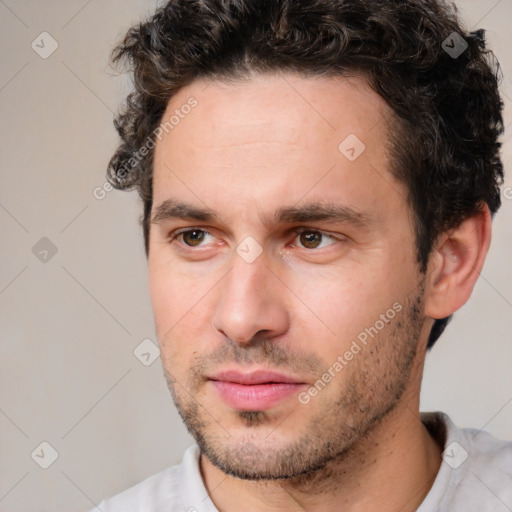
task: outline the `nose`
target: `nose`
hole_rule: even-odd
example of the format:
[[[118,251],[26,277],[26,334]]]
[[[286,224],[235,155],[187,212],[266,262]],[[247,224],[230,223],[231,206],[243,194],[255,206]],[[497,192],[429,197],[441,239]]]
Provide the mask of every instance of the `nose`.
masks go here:
[[[271,269],[263,252],[255,261],[249,263],[234,253],[232,269],[219,284],[220,299],[217,303],[213,317],[213,327],[219,332],[231,340],[239,344],[249,344],[257,334],[264,334],[266,338],[273,338],[286,332],[289,327],[289,316],[285,300],[285,287]]]

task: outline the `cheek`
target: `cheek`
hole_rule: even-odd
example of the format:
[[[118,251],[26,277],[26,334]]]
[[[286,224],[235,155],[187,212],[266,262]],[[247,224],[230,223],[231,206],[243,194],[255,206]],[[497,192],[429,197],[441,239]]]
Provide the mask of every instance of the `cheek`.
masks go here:
[[[297,305],[295,318],[299,331],[310,333],[304,339],[308,350],[322,351],[322,359],[328,362],[327,358],[334,359],[350,347],[351,342],[362,332],[379,321],[381,315],[391,308],[396,301],[400,301],[404,294],[399,291],[402,287],[393,276],[393,272],[380,267],[371,267],[359,268],[352,266],[352,268],[308,271],[299,273],[294,277],[290,288],[295,291],[301,300],[291,303]],[[312,344],[310,339],[320,339],[322,343]]]
[[[209,296],[204,283],[174,271],[170,272],[167,265],[159,266],[150,263],[148,276],[149,292],[153,311],[155,327],[163,358],[169,361],[183,361],[183,358],[190,358],[198,351],[206,349],[199,345],[207,340],[205,332],[209,324],[208,304]]]
[[[172,338],[173,333],[179,325],[180,321],[186,314],[187,301],[184,295],[187,287],[183,286],[182,282],[163,267],[150,262],[149,266],[148,281],[149,291],[157,336],[162,349],[169,338]]]
[[[173,325],[174,318],[177,313],[176,305],[179,304],[179,286],[175,279],[170,278],[169,274],[156,264],[150,261],[148,267],[148,285],[151,303],[157,330],[160,338],[164,327],[164,323],[168,324],[167,330]]]
[[[163,323],[168,324],[167,330],[173,325],[192,307],[191,302],[195,293],[196,284],[193,275],[193,269],[181,270],[179,262],[169,257],[169,251],[155,246],[155,250],[150,255],[148,261],[148,285],[151,302],[157,327],[163,328]]]

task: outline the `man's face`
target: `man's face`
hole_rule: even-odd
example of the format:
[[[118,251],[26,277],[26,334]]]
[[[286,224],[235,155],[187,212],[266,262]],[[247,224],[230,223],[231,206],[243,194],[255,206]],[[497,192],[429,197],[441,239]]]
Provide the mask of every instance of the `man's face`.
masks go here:
[[[391,176],[386,148],[388,106],[361,80],[299,78],[290,74],[282,76],[257,76],[244,82],[226,83],[197,81],[182,89],[170,102],[162,122],[179,113],[179,120],[155,147],[153,215],[158,213],[159,221],[151,225],[149,259],[149,287],[165,373],[178,410],[208,459],[226,472],[245,478],[279,478],[311,471],[347,450],[402,401],[420,370],[412,366],[419,337],[424,340],[421,278],[416,265],[413,231],[404,187]],[[196,215],[187,209],[211,211],[211,217]],[[321,215],[321,207],[338,212],[338,216]],[[198,103],[193,109],[183,107],[192,96]],[[173,201],[166,212],[160,207],[164,201]]]

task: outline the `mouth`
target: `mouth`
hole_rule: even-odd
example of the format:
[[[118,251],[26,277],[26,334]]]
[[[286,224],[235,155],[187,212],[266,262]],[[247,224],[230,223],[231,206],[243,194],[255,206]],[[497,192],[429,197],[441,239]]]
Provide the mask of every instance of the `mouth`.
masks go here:
[[[208,382],[218,394],[225,404],[234,409],[241,411],[263,411],[274,407],[285,400],[297,395],[307,384],[299,379],[292,376],[270,371],[259,370],[248,373],[244,373],[234,370],[220,372],[208,378]]]

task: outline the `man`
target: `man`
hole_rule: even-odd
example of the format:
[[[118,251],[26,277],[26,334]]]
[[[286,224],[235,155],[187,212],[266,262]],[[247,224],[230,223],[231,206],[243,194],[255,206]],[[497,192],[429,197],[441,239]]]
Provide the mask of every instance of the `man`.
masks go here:
[[[109,166],[109,180],[118,188],[137,188],[141,196],[151,299],[165,376],[177,409],[197,443],[186,451],[183,462],[98,505],[102,511],[413,511],[512,510],[512,444],[476,430],[457,428],[444,413],[419,414],[420,387],[426,351],[433,346],[451,317],[469,298],[491,242],[491,218],[500,206],[499,186],[503,177],[498,138],[503,129],[497,82],[498,68],[486,51],[482,32],[466,33],[451,6],[432,0],[268,0],[172,0],[146,22],[131,29],[115,53],[115,61],[126,58],[132,65],[135,89],[116,123],[122,141]]]

